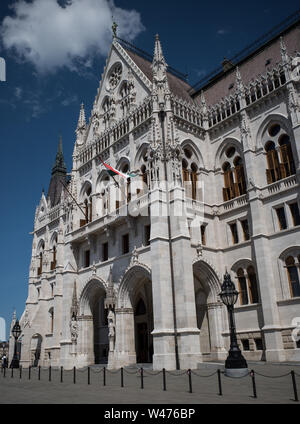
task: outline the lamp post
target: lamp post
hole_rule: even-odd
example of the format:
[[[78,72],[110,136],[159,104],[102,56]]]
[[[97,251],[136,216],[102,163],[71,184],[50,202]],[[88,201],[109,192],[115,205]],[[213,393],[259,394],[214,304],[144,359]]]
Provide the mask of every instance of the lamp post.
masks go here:
[[[17,341],[21,333],[21,328],[19,324],[19,321],[17,320],[12,330],[12,335],[13,335],[15,339],[14,354],[10,367],[11,368],[19,368],[19,360],[17,354]]]
[[[248,367],[247,363],[240,350],[238,346],[236,332],[234,314],[234,305],[236,304],[239,294],[234,285],[228,272],[225,273],[223,284],[221,288],[222,290],[219,295],[222,301],[226,306],[228,310],[229,317],[230,335],[230,347],[229,354],[225,363],[225,375],[229,377],[240,377],[244,376],[248,374]]]

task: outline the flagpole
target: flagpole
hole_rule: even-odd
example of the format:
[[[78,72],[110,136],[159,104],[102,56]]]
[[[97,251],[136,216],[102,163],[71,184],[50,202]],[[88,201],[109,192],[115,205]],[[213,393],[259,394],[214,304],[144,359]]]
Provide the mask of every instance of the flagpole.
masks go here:
[[[86,219],[86,214],[84,210],[81,207],[73,196],[64,183],[60,180],[60,182],[62,185],[66,190],[76,204],[79,208],[80,210],[83,214]]]

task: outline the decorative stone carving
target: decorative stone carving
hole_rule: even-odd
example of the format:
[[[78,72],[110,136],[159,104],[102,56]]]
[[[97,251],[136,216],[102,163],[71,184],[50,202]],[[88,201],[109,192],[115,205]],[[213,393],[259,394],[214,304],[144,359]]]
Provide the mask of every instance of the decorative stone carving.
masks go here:
[[[77,343],[78,335],[78,324],[75,316],[72,316],[70,324],[70,328],[71,338],[72,343]]]

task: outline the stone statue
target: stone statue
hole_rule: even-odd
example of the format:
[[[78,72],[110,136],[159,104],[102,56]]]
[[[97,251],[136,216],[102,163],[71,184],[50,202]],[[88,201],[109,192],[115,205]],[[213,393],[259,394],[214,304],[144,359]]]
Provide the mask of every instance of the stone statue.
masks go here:
[[[73,314],[70,324],[71,337],[72,343],[76,343],[77,342],[78,334],[78,324],[76,320],[76,318]]]
[[[110,309],[109,313],[108,314],[108,323],[109,335],[108,333],[109,339],[109,346],[110,352],[112,352],[114,351],[115,339],[115,317],[114,312]]]

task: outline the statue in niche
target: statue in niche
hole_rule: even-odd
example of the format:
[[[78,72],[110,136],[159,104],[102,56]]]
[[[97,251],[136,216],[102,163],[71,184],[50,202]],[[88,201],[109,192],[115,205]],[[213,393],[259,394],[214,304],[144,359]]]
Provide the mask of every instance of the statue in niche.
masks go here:
[[[109,346],[110,352],[112,352],[114,351],[115,343],[115,315],[111,308],[108,314],[108,323],[109,335],[108,333],[109,339]]]

